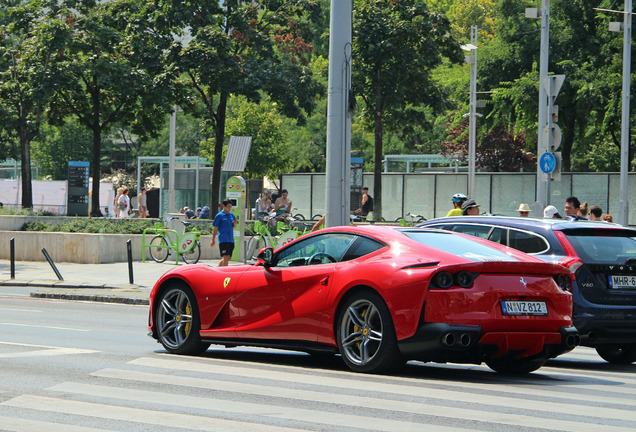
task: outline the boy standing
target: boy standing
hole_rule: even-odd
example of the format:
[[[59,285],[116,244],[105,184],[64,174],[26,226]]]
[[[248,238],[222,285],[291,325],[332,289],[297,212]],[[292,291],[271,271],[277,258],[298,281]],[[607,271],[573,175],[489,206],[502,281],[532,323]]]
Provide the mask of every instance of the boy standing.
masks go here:
[[[223,207],[221,211],[215,216],[213,224],[214,227],[210,246],[214,247],[217,234],[218,232],[220,253],[222,258],[218,266],[227,266],[229,262],[234,249],[234,238],[233,231],[237,224],[237,219],[231,211],[232,205],[232,200],[227,199],[222,202]]]

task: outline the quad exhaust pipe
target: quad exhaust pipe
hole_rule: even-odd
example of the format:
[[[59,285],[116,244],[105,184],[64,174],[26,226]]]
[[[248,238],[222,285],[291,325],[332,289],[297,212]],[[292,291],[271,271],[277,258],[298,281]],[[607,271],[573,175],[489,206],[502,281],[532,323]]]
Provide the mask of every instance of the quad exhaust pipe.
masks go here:
[[[452,347],[467,347],[471,344],[472,340],[471,336],[467,333],[463,333],[457,336],[453,333],[447,333],[442,336],[442,342],[445,346]]]

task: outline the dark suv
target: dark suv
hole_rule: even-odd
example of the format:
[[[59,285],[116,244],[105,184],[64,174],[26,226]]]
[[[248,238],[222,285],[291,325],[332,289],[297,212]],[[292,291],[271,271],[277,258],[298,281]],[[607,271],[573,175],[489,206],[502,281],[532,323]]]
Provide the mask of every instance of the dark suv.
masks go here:
[[[593,347],[603,359],[611,363],[628,364],[636,361],[636,230],[609,223],[600,222],[489,216],[463,216],[434,219],[423,223],[418,227],[432,227],[469,234],[503,244],[530,254],[549,262],[558,263],[570,269],[574,275],[573,292],[573,320],[582,338],[581,345]]]

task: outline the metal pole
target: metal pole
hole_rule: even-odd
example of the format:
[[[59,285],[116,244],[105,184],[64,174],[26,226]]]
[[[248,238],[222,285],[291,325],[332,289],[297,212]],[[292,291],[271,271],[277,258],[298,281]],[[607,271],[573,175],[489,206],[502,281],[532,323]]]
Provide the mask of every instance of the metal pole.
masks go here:
[[[542,0],[541,27],[540,69],[539,72],[539,102],[537,156],[538,160],[547,150],[548,146],[543,139],[543,135],[546,127],[547,117],[547,94],[546,90],[542,84],[548,75],[549,45],[549,26],[550,0]],[[543,214],[543,210],[551,198],[547,195],[547,190],[548,176],[542,172],[538,163],[537,166],[537,199],[534,210],[536,214]]]
[[[132,254],[131,239],[127,240],[127,251],[128,263],[129,279],[129,283],[132,284],[134,283],[133,270],[132,258]]]
[[[470,95],[469,124],[469,169],[468,194],[470,198],[475,198],[475,170],[476,148],[476,100],[477,78],[477,26],[471,26],[471,43],[474,47],[471,51],[471,58]]]
[[[174,104],[170,119],[169,149],[169,175],[168,198],[168,213],[176,211],[175,204],[175,169],[176,135],[176,120],[177,106]]]
[[[350,186],[349,182],[350,156],[350,125],[348,118],[347,104],[349,89],[347,85],[351,78],[350,59],[352,36],[352,0],[331,0],[329,63],[328,105],[327,130],[326,199],[326,227],[349,225],[349,218]]]
[[[629,145],[630,138],[629,134],[630,118],[630,87],[631,65],[632,16],[632,0],[625,0],[624,15],[624,33],[623,58],[622,108],[621,131],[621,156],[620,179],[620,193],[619,210],[617,222],[626,226],[629,222],[629,217],[628,209],[629,205],[628,198]]]
[[[15,279],[15,238],[11,238],[10,241],[10,269],[11,279]]]
[[[55,265],[45,248],[44,249],[43,247],[42,252],[54,271],[59,280],[62,281],[64,280],[61,274]]]

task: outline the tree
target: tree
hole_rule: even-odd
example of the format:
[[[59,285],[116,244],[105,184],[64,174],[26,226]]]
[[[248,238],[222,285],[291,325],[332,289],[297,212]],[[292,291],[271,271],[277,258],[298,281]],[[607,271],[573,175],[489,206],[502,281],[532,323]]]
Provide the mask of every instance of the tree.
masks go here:
[[[506,129],[506,125],[498,125],[482,134],[480,138],[476,155],[475,166],[490,172],[512,172],[524,169],[536,169],[536,156],[525,150],[525,134],[522,132],[516,135]],[[451,139],[442,143],[443,153],[446,157],[456,158],[461,162],[467,163],[468,159],[469,135],[469,121],[465,120],[448,131]]]
[[[0,118],[2,122],[3,135],[8,136],[17,135],[20,146],[22,196],[22,207],[33,208],[31,165],[31,142],[39,135],[44,112],[50,93],[50,70],[51,54],[55,52],[60,42],[58,35],[59,29],[55,27],[46,27],[41,25],[43,3],[37,0],[22,4],[16,3],[0,9],[0,48],[2,56],[0,63]]]
[[[231,136],[252,136],[250,152],[245,170],[251,177],[262,177],[268,175],[274,179],[281,174],[289,171],[292,167],[290,155],[290,144],[283,128],[283,122],[278,113],[275,104],[268,100],[263,100],[258,104],[248,102],[246,97],[231,97],[230,105],[234,107],[227,125],[227,133]]]
[[[56,90],[51,102],[48,119],[54,124],[63,124],[67,115],[72,115],[92,133],[92,150],[91,173],[93,178],[92,201],[92,215],[100,217],[99,202],[99,189],[101,173],[101,154],[103,137],[114,125],[127,124],[133,133],[142,136],[157,130],[173,103],[172,84],[171,76],[164,72],[161,61],[163,53],[173,41],[155,30],[153,21],[147,18],[157,16],[155,5],[136,0],[123,0],[108,2],[62,0],[47,2],[47,26],[62,27],[64,31],[63,47],[57,52],[53,64],[53,78]]]
[[[210,198],[212,207],[219,201],[221,163],[225,138],[228,101],[231,95],[242,95],[252,102],[259,102],[264,94],[268,95],[282,114],[303,121],[307,112],[311,112],[319,89],[308,66],[312,45],[308,43],[310,26],[307,20],[308,14],[317,13],[317,2],[312,0],[278,1],[274,0],[258,1],[227,0],[223,2],[213,2],[200,0],[189,2],[165,2],[165,12],[173,24],[171,31],[176,34],[183,34],[183,29],[188,27],[190,37],[174,47],[169,53],[168,61],[180,75],[179,83],[183,91],[179,104],[186,111],[192,112],[205,118],[214,142],[206,152],[212,157],[213,167],[211,194]],[[195,101],[200,102],[203,110],[197,111]]]
[[[353,86],[364,102],[363,116],[374,133],[374,217],[381,218],[382,197],[381,192],[381,177],[383,153],[383,129],[401,130],[404,124],[424,122],[428,112],[419,108],[427,105],[434,112],[440,112],[445,102],[444,93],[431,78],[432,69],[441,63],[444,56],[458,63],[463,58],[458,44],[451,35],[449,21],[442,16],[429,12],[425,4],[415,0],[359,0],[354,3],[353,26]]]

